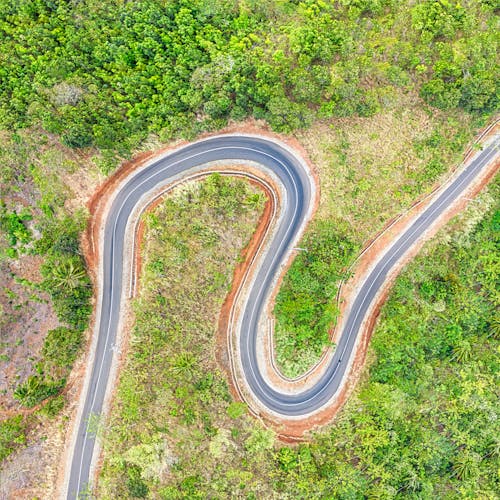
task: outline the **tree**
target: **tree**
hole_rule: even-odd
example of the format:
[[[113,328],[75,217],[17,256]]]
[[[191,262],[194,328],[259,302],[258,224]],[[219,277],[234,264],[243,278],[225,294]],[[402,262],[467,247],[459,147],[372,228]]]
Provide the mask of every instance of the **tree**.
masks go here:
[[[73,258],[68,258],[55,263],[56,264],[52,269],[52,274],[51,281],[55,287],[63,290],[66,289],[72,291],[81,286],[85,282],[86,274],[85,270],[82,266],[81,260]]]

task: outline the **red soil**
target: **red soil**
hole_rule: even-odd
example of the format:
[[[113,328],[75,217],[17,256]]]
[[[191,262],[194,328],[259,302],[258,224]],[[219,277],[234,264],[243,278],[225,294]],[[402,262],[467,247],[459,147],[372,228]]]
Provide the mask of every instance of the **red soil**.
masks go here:
[[[347,379],[340,392],[329,407],[305,419],[298,421],[287,421],[279,419],[262,411],[258,416],[277,431],[278,435],[285,441],[301,440],[307,431],[332,420],[356,385],[364,364],[367,347],[381,307],[390,290],[392,279],[386,285],[378,298],[372,314],[364,326],[357,351]],[[100,186],[88,204],[91,217],[82,241],[88,266],[97,285],[99,246],[99,231],[106,215],[106,204],[119,184],[134,171],[156,156],[187,143],[179,142],[158,151],[143,153],[125,164]],[[229,315],[235,296],[249,265],[267,230],[273,210],[272,197],[267,193],[268,197],[264,210],[252,239],[243,252],[243,262],[235,269],[232,288],[223,305],[219,319],[217,359],[227,374],[233,394],[237,399],[241,398],[231,371],[227,349],[227,331]],[[395,221],[390,221],[380,235],[367,244],[357,263],[354,276],[341,290],[339,297],[341,316],[337,328],[339,332],[343,314],[355,291],[360,279],[375,258],[390,242],[394,236],[414,216],[428,204],[427,198],[416,203],[406,214]],[[296,139],[280,136],[271,132],[254,121],[249,121],[244,124],[233,125],[215,134],[206,134],[200,138],[227,133],[252,133],[279,139],[300,153],[308,164],[317,181],[316,169],[307,158],[307,153]],[[494,175],[498,169],[499,164],[495,164],[480,182],[472,188],[468,196],[475,196]],[[433,234],[466,205],[467,201],[463,198],[442,219],[432,232]],[[140,245],[145,227],[141,221],[138,226],[136,245]],[[139,277],[140,265],[140,251],[135,251],[135,273]],[[406,259],[405,263],[409,261],[422,245],[423,240]],[[281,279],[292,261],[292,257],[283,271]],[[314,208],[315,210],[319,200],[319,189]],[[472,153],[472,149],[468,149],[466,159]],[[331,332],[332,338],[337,334],[335,330]],[[148,210],[154,208],[153,204]],[[489,129],[487,136],[491,134]]]

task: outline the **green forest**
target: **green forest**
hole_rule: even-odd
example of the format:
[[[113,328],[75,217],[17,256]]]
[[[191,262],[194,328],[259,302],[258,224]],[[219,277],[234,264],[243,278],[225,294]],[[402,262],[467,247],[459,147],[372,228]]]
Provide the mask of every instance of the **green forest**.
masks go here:
[[[69,422],[74,394],[72,375],[88,345],[93,289],[80,241],[88,219],[86,204],[96,187],[125,160],[180,139],[192,139],[250,119],[301,142],[318,171],[322,196],[318,210],[301,243],[309,251],[297,254],[275,302],[277,363],[285,376],[296,377],[313,364],[329,341],[328,332],[337,320],[336,289],[366,241],[449,173],[479,129],[498,115],[500,90],[498,36],[500,7],[497,0],[73,0],[0,0],[0,372],[6,376],[0,380],[0,498],[17,472],[39,463],[40,477],[33,473],[29,498],[51,498],[49,469],[58,461],[54,450]],[[145,269],[148,282],[165,275],[167,263],[176,272],[168,276],[177,287],[185,256],[205,245],[208,268],[200,270],[199,297],[212,299],[207,312],[186,325],[170,318],[169,332],[190,332],[174,352],[158,329],[160,309],[167,304],[188,316],[193,298],[178,289],[186,310],[166,293],[155,299],[152,315],[137,309],[153,350],[170,368],[156,374],[169,380],[147,402],[163,411],[168,402],[169,428],[137,410],[137,401],[123,397],[127,382],[148,380],[140,358],[129,362],[109,426],[103,430],[108,449],[99,492],[105,498],[141,498],[411,498],[494,498],[498,491],[498,340],[499,330],[498,301],[499,187],[495,184],[403,273],[383,310],[360,387],[333,424],[299,446],[285,446],[247,414],[245,406],[231,401],[226,381],[213,359],[213,330],[221,301],[229,287],[231,272],[261,210],[262,194],[245,184],[216,177],[193,189],[197,208],[213,220],[205,225],[186,208],[181,194],[160,207],[163,219],[147,218],[151,238],[161,236],[175,248]],[[222,248],[219,226],[235,232],[232,248]],[[159,458],[173,462],[159,481],[153,478]],[[128,436],[116,421],[121,417],[139,428]],[[170,218],[189,236],[168,235]],[[28,454],[42,446],[48,465]],[[226,252],[225,261],[215,264],[219,252]]]
[[[2,0],[0,7],[0,126],[9,129],[37,125],[61,137],[64,144],[77,148],[95,146],[104,152],[104,161],[111,162],[117,153],[126,154],[153,132],[165,140],[178,136],[193,137],[201,131],[220,128],[229,119],[241,120],[249,115],[267,120],[274,129],[286,132],[309,125],[314,119],[376,114],[384,100],[391,99],[392,88],[415,89],[431,105],[444,109],[460,107],[475,113],[492,112],[498,105],[497,28],[496,3],[490,0],[399,2],[392,0],[289,1],[273,0],[262,2],[254,0],[102,1]]]

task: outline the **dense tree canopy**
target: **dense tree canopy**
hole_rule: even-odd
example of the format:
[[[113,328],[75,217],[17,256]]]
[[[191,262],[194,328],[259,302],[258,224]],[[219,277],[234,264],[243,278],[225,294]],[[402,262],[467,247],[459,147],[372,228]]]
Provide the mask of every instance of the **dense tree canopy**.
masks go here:
[[[492,110],[497,106],[498,81],[496,20],[493,2],[433,0],[418,2],[343,0],[339,2],[316,0],[297,1],[275,0],[263,4],[249,0],[194,0],[125,2],[88,0],[77,2],[50,0],[25,1],[1,0],[0,5],[0,126],[18,128],[34,123],[61,135],[67,145],[77,148],[94,145],[104,150],[127,151],[152,131],[165,138],[180,134],[189,135],[222,125],[228,118],[238,119],[251,115],[268,120],[276,129],[286,131],[308,125],[315,116],[368,115],[377,111],[383,90],[386,86],[421,87],[422,96],[432,105],[442,108],[461,106],[476,113]]]

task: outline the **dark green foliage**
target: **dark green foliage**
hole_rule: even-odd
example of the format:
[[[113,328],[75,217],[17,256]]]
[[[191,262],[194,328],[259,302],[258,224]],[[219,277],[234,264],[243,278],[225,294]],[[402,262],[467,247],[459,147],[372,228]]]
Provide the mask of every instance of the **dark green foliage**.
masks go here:
[[[39,226],[43,236],[35,242],[35,250],[46,257],[41,269],[43,280],[42,286],[51,296],[59,320],[77,330],[83,330],[87,325],[91,309],[90,299],[92,295],[92,287],[85,268],[84,260],[80,254],[79,237],[85,223],[85,219],[82,214],[77,214],[73,217],[64,216],[60,218],[52,217],[45,217]]]
[[[34,245],[36,251],[43,255],[47,254],[54,255],[75,255],[80,254],[79,240],[80,234],[84,229],[86,220],[82,213],[78,213],[71,217],[66,214],[60,218],[49,216],[42,219],[39,225],[39,228],[42,234],[41,238],[36,241]]]
[[[0,422],[0,462],[8,456],[15,450],[17,446],[24,444],[26,442],[25,425],[22,415],[19,415],[15,417],[9,418]]]
[[[53,418],[57,416],[63,409],[65,405],[65,400],[64,395],[60,394],[60,395],[56,396],[51,399],[40,409],[40,413],[45,416],[49,418]]]
[[[412,13],[414,27],[424,35],[429,40],[439,37],[449,38],[455,34],[457,30],[463,27],[466,16],[466,10],[460,3],[446,0],[425,0],[414,7]]]
[[[199,490],[200,477],[196,476],[189,476],[184,479],[180,484],[180,488],[182,493],[184,497],[191,498],[201,499],[202,495]]]
[[[18,386],[14,392],[14,398],[18,400],[23,406],[32,407],[37,405],[50,396],[56,395],[65,383],[64,379],[56,381],[37,375],[32,375],[22,384]]]
[[[421,94],[427,102],[439,108],[445,109],[459,106],[471,112],[485,112],[493,111],[498,107],[499,79],[497,52],[498,39],[492,30],[478,30],[473,15],[457,2],[430,0],[416,6],[413,10],[415,27],[421,31],[422,42],[427,41],[436,57],[429,65],[433,68],[428,81],[422,84]],[[452,44],[445,39],[456,37],[460,40]]]
[[[146,498],[148,494],[149,489],[142,479],[140,473],[140,468],[136,466],[128,466],[127,469],[127,488],[129,493],[132,498]]]
[[[494,498],[499,485],[497,471],[500,448],[496,415],[498,404],[497,388],[499,323],[497,298],[500,231],[498,207],[488,212],[482,222],[464,232],[444,238],[416,259],[397,280],[373,337],[370,371],[331,427],[314,434],[309,442],[292,447],[277,445],[270,431],[257,427],[251,428],[240,403],[227,404],[227,392],[217,371],[204,368],[213,359],[210,329],[202,330],[207,321],[199,312],[215,295],[205,287],[214,280],[203,275],[211,266],[194,259],[194,251],[213,251],[217,261],[226,256],[204,242],[213,238],[196,217],[201,210],[199,189],[175,197],[147,221],[157,246],[150,241],[144,270],[147,295],[138,298],[133,346],[118,389],[119,403],[111,423],[108,450],[102,475],[102,497],[143,494],[147,485],[149,497],[168,498],[337,498]],[[337,278],[352,247],[329,225],[314,227],[315,237],[306,246],[309,251],[300,254],[304,273],[312,280],[329,268]],[[164,479],[148,478],[144,468],[130,480],[126,469],[131,450],[147,445],[153,432],[169,433],[165,441],[178,459]],[[210,201],[202,211],[221,221],[216,201],[218,189],[230,192],[227,179],[215,177],[206,193]],[[425,140],[437,148],[443,139],[438,133]],[[498,199],[498,186],[492,185],[489,199]],[[178,260],[180,247],[191,257],[186,260]],[[192,273],[189,280],[175,273]],[[140,457],[152,456],[143,448]],[[307,260],[310,251],[318,260]],[[207,216],[203,224],[213,227]]]
[[[77,330],[73,330],[63,327],[59,327],[48,332],[42,349],[42,354],[45,360],[45,366],[69,370],[72,366],[82,342],[82,332]]]
[[[178,0],[173,1],[105,2],[86,0],[77,2],[4,0],[0,5],[0,127],[14,130],[31,125],[57,135],[69,148],[99,147],[101,171],[106,174],[151,132],[166,140],[220,128],[229,119],[239,120],[249,116],[266,119],[275,129],[287,132],[309,125],[317,117],[371,116],[379,111],[390,92],[418,92],[428,104],[443,109],[459,107],[476,114],[492,113],[498,108],[497,3],[490,0],[397,2],[393,0],[286,1]],[[498,488],[491,462],[499,450],[491,409],[491,376],[500,322],[491,299],[498,290],[498,218],[472,235],[469,246],[455,246],[456,260],[446,249],[436,253],[422,275],[401,278],[385,311],[385,322],[373,344],[377,355],[370,382],[360,394],[361,407],[339,424],[338,430],[312,444],[275,454],[277,487],[291,497],[421,497],[488,496]],[[228,405],[229,393],[220,376],[211,378],[201,367],[203,360],[198,348],[206,319],[183,309],[177,311],[184,323],[163,313],[172,307],[172,289],[151,298],[151,308],[138,317],[137,336],[141,338],[136,361],[145,380],[143,392],[125,378],[123,422],[144,422],[143,402],[167,394],[169,405],[161,411],[197,430],[207,440],[218,435],[207,403],[219,399],[236,426],[243,408]],[[59,319],[68,326],[49,332],[37,373],[16,388],[16,397],[27,407],[58,393],[73,361],[89,318],[91,289],[78,244],[84,217],[65,217],[60,210],[65,198],[53,195],[42,202],[41,238],[33,243],[34,250],[47,259],[42,268],[44,290],[51,295]],[[297,363],[297,353],[308,349],[316,354],[324,345],[336,312],[332,302],[341,273],[357,249],[343,233],[327,224],[313,228],[279,295],[276,310],[286,328],[277,332],[289,360]],[[168,267],[162,259],[149,263],[147,273],[162,279],[175,266],[188,265],[193,254],[192,244],[205,250],[220,244],[219,226],[209,227],[194,215],[178,236],[163,235],[171,257]],[[262,199],[216,176],[201,187],[212,216],[236,218],[242,206],[258,207]],[[0,195],[17,191],[30,171],[25,139],[15,132],[10,139],[8,161],[1,154]],[[10,257],[31,240],[26,216],[2,209],[0,224],[8,236]],[[216,497],[226,486],[209,486],[203,473],[178,467],[174,493],[192,498],[205,489]],[[190,330],[194,340],[184,342],[175,354],[158,362],[169,374],[164,385],[151,388],[150,363],[159,342],[163,346]],[[191,290],[182,296],[188,304],[199,303],[230,286],[224,271],[213,264],[207,279],[197,284],[204,295]],[[11,419],[0,423],[0,460],[25,439],[22,420]],[[139,468],[132,467],[119,494],[143,498],[150,493]],[[415,186],[439,176],[447,167],[438,157],[424,155],[426,168],[415,173]],[[65,401],[57,395],[45,407],[47,416],[57,413]],[[270,437],[261,432],[254,441],[264,454]],[[423,147],[440,149],[444,138],[435,135]],[[434,264],[450,260],[451,272]],[[192,201],[183,199],[179,215]],[[233,461],[251,462],[251,456]]]
[[[66,323],[76,330],[83,330],[87,326],[91,308],[90,299],[92,295],[92,290],[90,281],[86,273],[83,260],[80,256],[75,256],[58,255],[48,257],[40,269],[44,278],[43,287],[50,294],[53,301],[54,308],[60,321]]]
[[[250,423],[247,406],[241,403],[232,403],[227,383],[213,356],[217,318],[231,282],[231,277],[241,251],[251,236],[263,205],[262,192],[240,178],[212,175],[198,183],[190,183],[175,191],[152,213],[147,215],[141,288],[134,305],[136,323],[131,335],[131,349],[117,389],[117,405],[112,412],[106,435],[108,449],[115,459],[105,462],[103,475],[112,483],[103,480],[104,496],[127,498],[131,496],[154,498],[218,498],[222,495],[204,494],[205,476],[190,470],[201,463],[206,471],[219,476],[223,471],[219,459],[232,444],[231,433],[220,426],[221,418],[235,434]],[[238,474],[229,480],[237,493],[245,479]],[[187,435],[176,434],[179,428],[189,429]],[[179,438],[175,444],[170,438],[175,435]],[[238,468],[238,459],[229,465]],[[162,484],[168,476],[170,485]],[[156,422],[151,426],[149,416]],[[247,431],[239,440],[247,438]]]
[[[91,145],[93,141],[93,138],[91,129],[87,129],[83,126],[73,125],[68,128],[61,136],[63,143],[68,146],[74,148],[81,148],[86,147]]]
[[[120,2],[33,2],[29,4],[7,0],[0,6],[0,125],[13,128],[39,123],[49,132],[59,134],[66,145],[77,148],[94,145],[104,151],[128,152],[152,131],[164,138],[195,135],[201,131],[219,128],[228,118],[241,119],[250,115],[268,120],[277,130],[288,131],[309,125],[318,112],[323,116],[370,115],[378,110],[378,93],[366,83],[383,86],[377,64],[390,64],[392,75],[411,75],[397,78],[399,85],[423,84],[422,95],[432,104],[441,107],[462,106],[471,111],[493,110],[496,105],[497,73],[495,58],[496,45],[493,6],[476,0],[465,4],[444,0],[427,0],[413,6],[413,2],[349,0],[320,2],[272,1],[262,5],[219,0]],[[455,69],[449,74],[442,69],[451,60]],[[380,33],[374,45],[371,33]],[[399,39],[395,45],[385,40]]]
[[[36,365],[38,373],[29,377],[14,389],[14,396],[23,406],[32,407],[57,394],[63,388],[82,341],[82,332],[86,328],[91,310],[90,299],[92,295],[92,287],[86,271],[83,259],[80,254],[78,237],[82,226],[83,217],[77,216],[73,218],[67,217],[58,218],[47,217],[41,222],[42,237],[35,242],[35,250],[46,258],[40,269],[43,277],[41,288],[50,294],[58,319],[69,327],[59,327],[48,332],[42,351],[42,358]],[[63,407],[64,400],[50,404],[46,411],[47,416],[54,416],[57,411]]]
[[[276,455],[276,460],[278,465],[281,470],[287,473],[297,468],[298,464],[297,454],[294,449],[287,447],[282,447]]]
[[[334,324],[337,312],[337,306],[334,300],[339,281],[344,275],[347,265],[351,262],[356,250],[355,246],[349,238],[339,233],[332,223],[321,221],[312,228],[301,243],[306,251],[299,251],[286,276],[276,299],[275,312],[277,319],[277,341],[280,347],[278,353],[280,363],[285,364],[297,360],[297,356],[304,351],[320,352],[327,343],[329,330]]]

